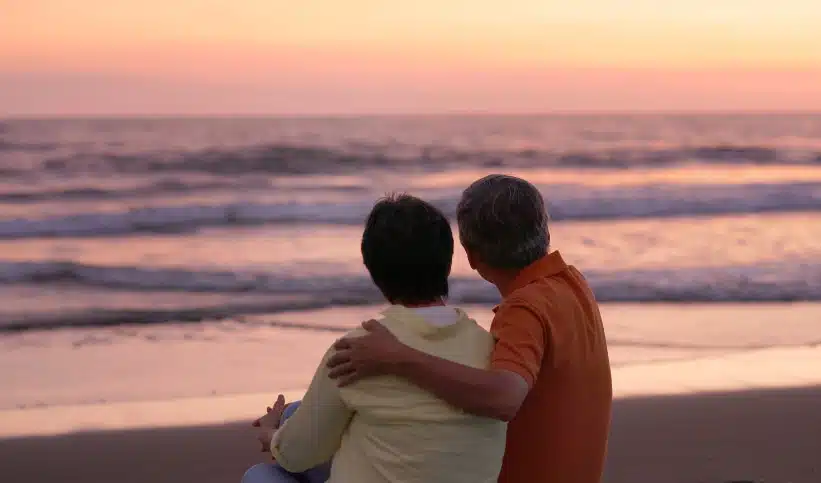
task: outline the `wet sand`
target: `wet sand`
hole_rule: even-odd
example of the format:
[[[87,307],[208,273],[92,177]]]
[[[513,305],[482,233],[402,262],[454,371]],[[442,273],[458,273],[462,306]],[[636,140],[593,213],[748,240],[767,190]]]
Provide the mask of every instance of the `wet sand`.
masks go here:
[[[247,466],[263,460],[248,422],[282,389],[289,399],[299,398],[325,349],[343,333],[378,311],[378,307],[351,307],[263,316],[209,323],[24,332],[0,338],[0,481],[14,483],[237,482]],[[606,483],[702,483],[751,480],[772,483],[821,483],[821,370],[821,333],[817,323],[821,312],[820,304],[720,305],[605,305],[616,401]],[[486,307],[468,308],[486,326],[490,315]]]
[[[616,401],[606,483],[701,483],[740,480],[773,483],[817,483],[821,479],[821,387],[777,390],[634,398]],[[238,481],[246,467],[264,459],[255,446],[253,430],[245,424],[233,423],[227,425],[77,433],[60,436],[0,439],[0,467],[3,481],[37,483],[70,482],[99,483],[176,483],[180,482],[219,483]]]

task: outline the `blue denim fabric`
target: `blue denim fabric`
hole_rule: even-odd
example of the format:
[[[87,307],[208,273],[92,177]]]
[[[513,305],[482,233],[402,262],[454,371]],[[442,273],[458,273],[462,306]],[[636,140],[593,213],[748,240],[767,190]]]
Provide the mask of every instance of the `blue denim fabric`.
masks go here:
[[[248,469],[242,478],[241,483],[323,483],[327,481],[330,475],[330,462],[323,464],[300,473],[291,473],[275,463],[260,463]],[[283,422],[295,412],[301,402],[297,401],[287,406],[283,413],[281,422]]]

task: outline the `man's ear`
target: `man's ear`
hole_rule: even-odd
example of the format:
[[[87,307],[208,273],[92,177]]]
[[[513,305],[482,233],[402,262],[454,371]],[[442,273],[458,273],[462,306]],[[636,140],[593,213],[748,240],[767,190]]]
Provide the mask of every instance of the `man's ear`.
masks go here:
[[[475,254],[469,249],[463,245],[467,258],[469,264],[471,269],[476,270],[477,270],[477,262]]]

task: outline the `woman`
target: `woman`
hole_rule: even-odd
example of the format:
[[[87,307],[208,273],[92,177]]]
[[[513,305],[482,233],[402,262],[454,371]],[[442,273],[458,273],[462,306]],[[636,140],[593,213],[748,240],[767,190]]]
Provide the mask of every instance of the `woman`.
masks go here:
[[[294,481],[349,483],[417,482],[422,483],[470,483],[495,482],[501,466],[506,432],[506,423],[463,413],[397,376],[375,377],[340,388],[327,376],[326,362],[331,353],[330,349],[319,366],[301,405],[292,410],[293,414],[278,428],[279,408],[285,403],[280,399],[277,409],[257,421],[262,430],[261,440],[278,464],[257,465],[246,473],[242,483],[268,483]],[[383,314],[382,323],[402,342],[427,353],[474,367],[487,367],[493,344],[493,338],[462,311],[445,305],[454,246],[450,224],[440,211],[418,198],[401,195],[383,199],[376,204],[367,220],[361,246],[364,263],[373,281],[391,305]],[[352,335],[365,333],[359,328]]]

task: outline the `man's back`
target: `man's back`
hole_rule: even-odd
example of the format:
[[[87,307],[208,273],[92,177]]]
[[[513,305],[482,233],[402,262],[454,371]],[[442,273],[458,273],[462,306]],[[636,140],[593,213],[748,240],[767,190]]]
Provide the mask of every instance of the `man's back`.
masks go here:
[[[339,390],[342,401],[355,412],[333,463],[331,481],[366,483],[376,481],[482,483],[496,482],[504,451],[506,425],[502,422],[470,415],[455,409],[433,395],[398,377],[386,376],[361,381]],[[487,367],[493,344],[492,337],[460,311],[454,323],[443,325],[431,324],[412,309],[394,306],[386,311],[382,323],[402,342],[425,352],[473,367]]]
[[[493,355],[493,368],[515,371],[526,379],[531,389],[514,419],[509,423],[506,452],[500,482],[599,483],[602,474],[609,430],[612,399],[611,374],[604,331],[597,303],[588,285],[578,270],[565,264],[558,252],[554,252],[524,269],[515,282],[515,287],[498,308],[491,329],[497,337],[522,337],[526,333],[516,323],[524,323],[519,315],[523,308],[543,325],[543,330],[535,333],[543,335],[543,340],[513,341],[517,349],[507,351],[506,344],[498,346]],[[531,355],[524,350],[530,343],[534,346]],[[540,353],[542,358],[528,357]]]

